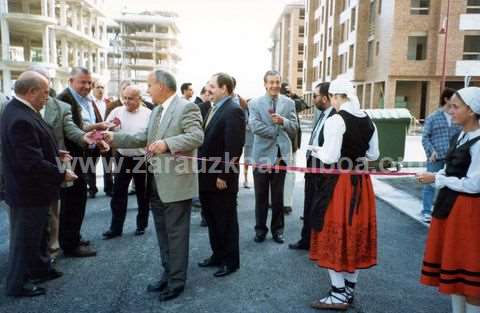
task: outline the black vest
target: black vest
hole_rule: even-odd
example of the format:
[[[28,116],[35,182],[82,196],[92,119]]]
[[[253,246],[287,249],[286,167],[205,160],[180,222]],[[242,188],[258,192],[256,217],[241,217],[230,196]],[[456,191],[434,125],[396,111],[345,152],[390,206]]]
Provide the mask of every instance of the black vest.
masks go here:
[[[471,158],[470,149],[473,144],[480,140],[480,136],[470,140],[461,145],[457,146],[457,143],[459,135],[453,137],[450,143],[450,147],[445,158],[446,165],[445,172],[446,176],[451,176],[459,178],[465,177],[471,163]],[[447,218],[459,194],[460,195],[475,197],[480,197],[480,194],[471,194],[459,192],[452,190],[447,187],[440,188],[440,190],[436,199],[432,215],[436,218],[441,219]]]
[[[342,110],[337,113],[344,119],[346,130],[343,136],[341,152],[341,157],[335,168],[347,169],[353,165],[354,170],[360,163],[358,158],[364,158],[369,148],[369,143],[375,129],[372,120],[367,116],[360,118],[353,115]],[[339,175],[331,175],[325,174],[315,178],[315,193],[312,203],[311,214],[312,228],[318,231],[323,229],[325,213],[333,195],[334,191]],[[358,211],[358,206],[360,202],[360,197],[362,189],[361,181],[361,176],[357,175],[351,175],[351,182],[354,187],[354,193],[350,202],[349,213],[349,223],[352,223],[354,213]]]

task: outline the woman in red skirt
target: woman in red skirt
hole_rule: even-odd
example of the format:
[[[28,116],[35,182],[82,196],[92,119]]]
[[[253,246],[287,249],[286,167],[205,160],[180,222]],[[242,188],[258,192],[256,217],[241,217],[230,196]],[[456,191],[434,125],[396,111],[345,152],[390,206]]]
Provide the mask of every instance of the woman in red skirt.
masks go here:
[[[310,258],[321,267],[328,269],[331,282],[331,289],[329,294],[311,304],[312,308],[321,309],[347,310],[353,301],[353,293],[360,269],[367,269],[377,264],[377,255],[376,205],[370,176],[366,174],[359,175],[346,172],[339,175],[316,175],[311,219],[312,223],[312,230],[310,250]],[[312,147],[312,155],[320,160],[325,167],[349,170],[366,169],[366,160],[376,160],[379,155],[377,130],[370,118],[362,111],[352,83],[348,81],[336,80],[330,84],[329,91],[333,105],[338,113],[327,119],[324,128],[324,144],[320,147]]]
[[[446,167],[436,174],[432,173],[423,173],[416,176],[419,182],[425,184],[433,184],[440,189],[433,211],[433,217],[427,240],[421,276],[421,284],[438,287],[440,292],[451,295],[452,301],[452,308],[454,313],[480,313],[480,164],[480,87],[469,87],[460,90],[453,96],[451,113],[453,117],[453,121],[463,127],[463,131],[453,139],[446,157]]]

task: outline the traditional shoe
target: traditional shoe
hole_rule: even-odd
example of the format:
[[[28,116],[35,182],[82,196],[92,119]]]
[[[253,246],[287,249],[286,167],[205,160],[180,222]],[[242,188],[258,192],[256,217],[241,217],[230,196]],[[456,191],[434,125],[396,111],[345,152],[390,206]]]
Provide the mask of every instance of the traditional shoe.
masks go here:
[[[291,244],[288,245],[289,249],[296,250],[309,250],[309,245],[301,241],[303,240],[299,240],[298,242]]]
[[[315,309],[324,310],[332,310],[345,311],[351,306],[348,302],[348,297],[345,288],[337,288],[332,286],[328,296],[322,299],[315,301],[311,303],[311,307]]]
[[[354,291],[356,283],[351,282],[347,280],[345,280],[345,289],[347,296],[348,302],[349,304],[353,304],[354,300]]]

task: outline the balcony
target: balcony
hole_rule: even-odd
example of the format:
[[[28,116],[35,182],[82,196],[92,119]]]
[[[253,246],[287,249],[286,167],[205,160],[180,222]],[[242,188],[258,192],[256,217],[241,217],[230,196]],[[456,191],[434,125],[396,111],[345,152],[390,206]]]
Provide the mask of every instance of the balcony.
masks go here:
[[[29,29],[29,31],[35,31],[38,27],[50,25],[55,25],[57,22],[55,18],[48,17],[48,16],[32,14],[22,13],[8,13],[6,16],[7,21],[9,21],[16,28],[20,27],[24,27]],[[43,29],[39,30],[42,31]]]
[[[456,61],[456,66],[455,75],[458,76],[480,76],[480,58],[477,60],[462,60]]]
[[[480,14],[461,14],[460,16],[459,29],[463,31],[476,30],[480,30]]]

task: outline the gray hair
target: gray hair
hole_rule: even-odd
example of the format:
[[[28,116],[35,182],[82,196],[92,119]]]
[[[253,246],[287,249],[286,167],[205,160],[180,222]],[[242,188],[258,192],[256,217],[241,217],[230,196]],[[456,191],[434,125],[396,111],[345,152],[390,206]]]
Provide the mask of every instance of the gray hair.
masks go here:
[[[28,67],[26,71],[31,71],[36,72],[40,74],[46,78],[48,80],[50,80],[50,76],[49,72],[47,68],[39,65],[32,65]]]
[[[177,90],[177,86],[176,81],[173,75],[170,73],[166,71],[159,69],[158,69],[154,71],[155,80],[163,84],[171,91],[176,92]]]
[[[141,90],[138,85],[129,85],[126,87],[125,88],[123,92],[126,92],[124,91],[131,89],[129,90],[133,90],[138,97],[141,97]],[[123,98],[123,93],[122,96]]]
[[[281,75],[278,71],[274,70],[269,70],[265,73],[264,77],[264,81],[266,84],[268,76],[279,76],[281,79]]]
[[[26,71],[21,74],[15,83],[14,90],[15,94],[20,95],[25,95],[31,90],[36,90],[42,88],[46,83],[48,87],[48,80],[41,74],[37,72],[33,71]]]
[[[79,66],[75,67],[73,67],[70,73],[70,78],[74,77],[80,74],[91,75],[91,73],[87,68]]]

